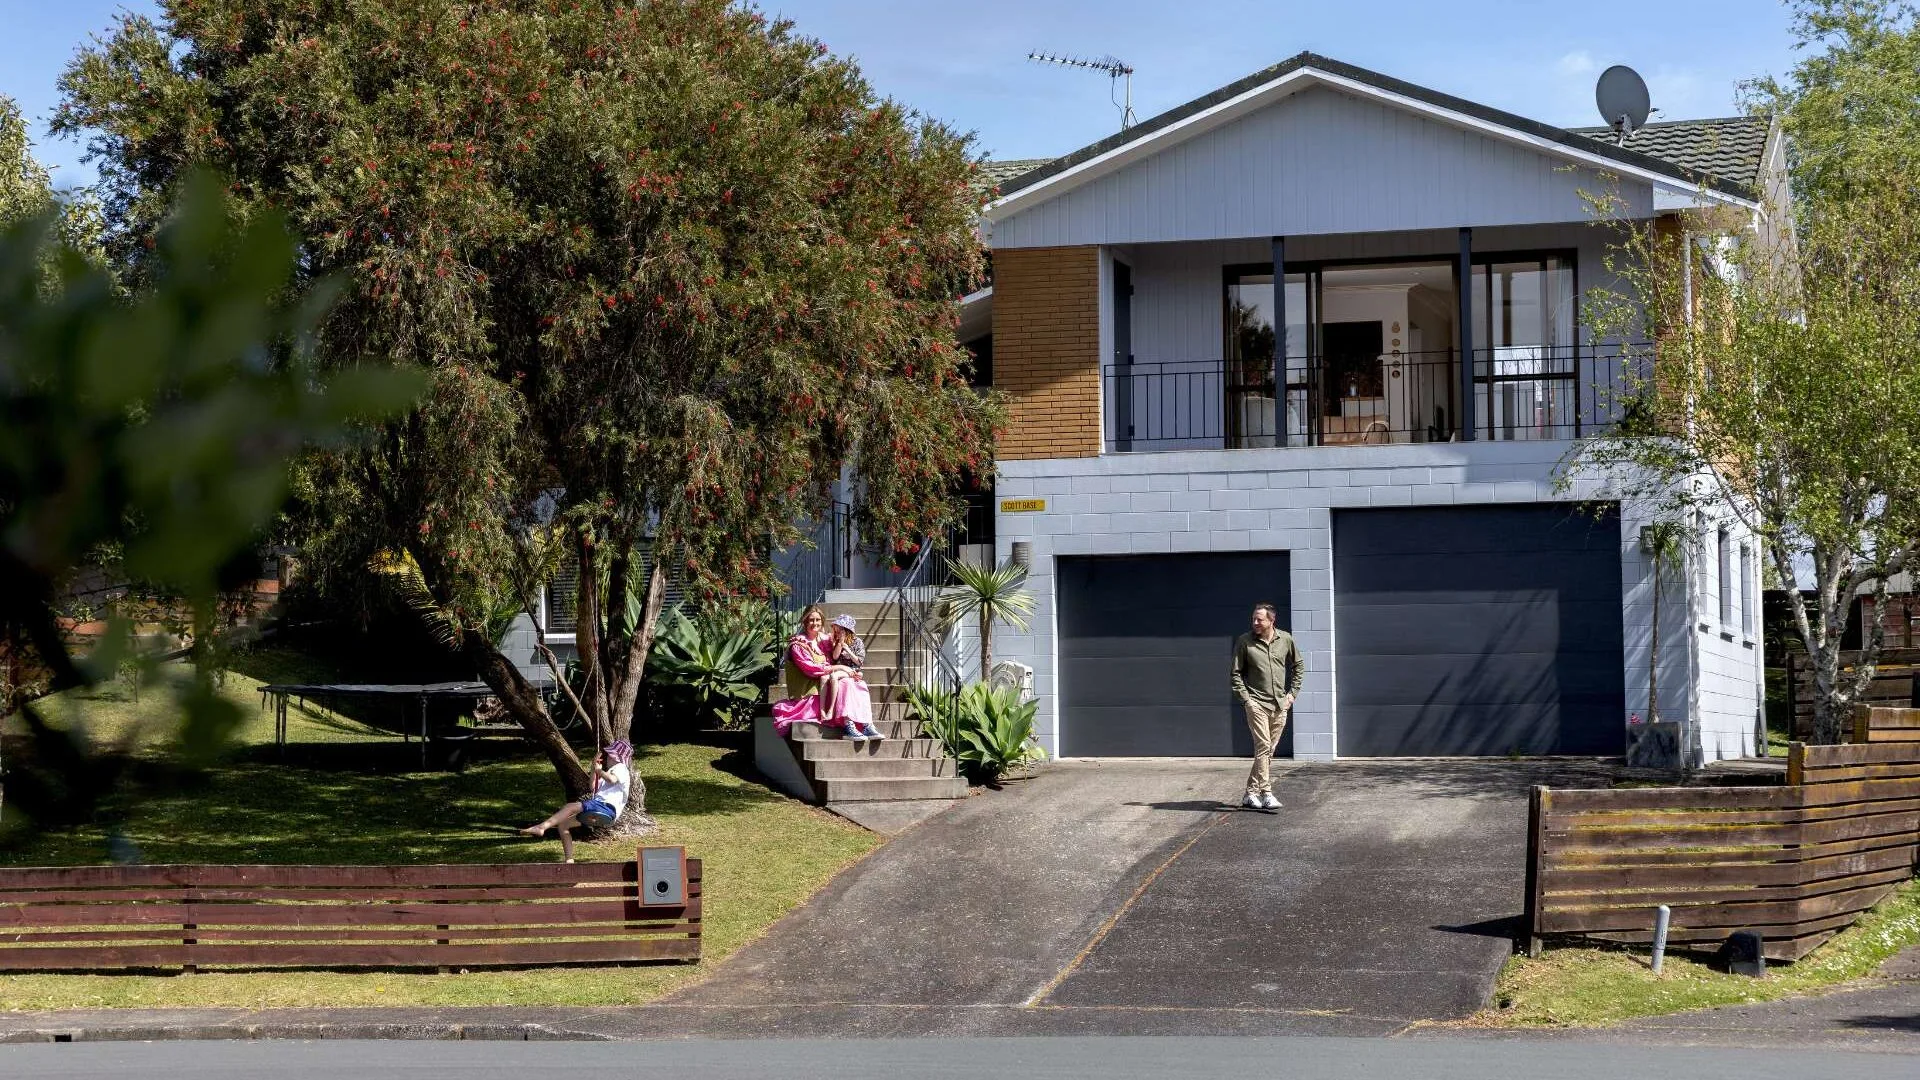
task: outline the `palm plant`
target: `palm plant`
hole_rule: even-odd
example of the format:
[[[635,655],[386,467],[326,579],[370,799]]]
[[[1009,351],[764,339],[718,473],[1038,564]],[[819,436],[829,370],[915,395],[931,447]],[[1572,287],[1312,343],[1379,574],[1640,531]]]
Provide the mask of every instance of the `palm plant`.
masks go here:
[[[978,616],[980,632],[981,652],[980,679],[988,680],[992,661],[991,645],[994,622],[1004,622],[1018,630],[1026,630],[1036,607],[1036,599],[1025,589],[1026,569],[1009,561],[994,567],[981,567],[948,557],[947,563],[956,583],[942,593],[937,611],[943,628],[949,628],[971,616]]]

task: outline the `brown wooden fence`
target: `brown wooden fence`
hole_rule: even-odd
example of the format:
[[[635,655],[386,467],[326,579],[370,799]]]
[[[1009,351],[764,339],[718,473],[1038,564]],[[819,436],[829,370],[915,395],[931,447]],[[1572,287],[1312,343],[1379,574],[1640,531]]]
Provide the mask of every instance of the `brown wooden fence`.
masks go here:
[[[384,866],[126,866],[0,868],[0,970],[203,969],[209,967],[460,967],[699,959],[701,943],[701,861],[689,858],[683,905],[641,905],[638,862],[613,863]]]
[[[1861,702],[1867,705],[1894,707],[1908,706],[1913,700],[1914,679],[1920,675],[1920,648],[1888,647],[1882,649],[1876,667],[1875,676]],[[1805,653],[1796,650],[1786,652],[1787,693],[1793,709],[1792,738],[1810,739],[1813,733],[1813,680]],[[1858,652],[1842,653],[1843,670],[1852,668],[1857,661]]]
[[[1671,907],[1670,944],[1676,948],[1714,948],[1736,929],[1759,931],[1770,959],[1797,961],[1851,922],[1915,872],[1920,843],[1920,710],[1862,707],[1857,711],[1853,746],[1791,745],[1786,785],[1754,788],[1659,788],[1604,790],[1533,789],[1526,920],[1529,952],[1537,953],[1542,938],[1561,935],[1628,943],[1650,942],[1658,905]]]

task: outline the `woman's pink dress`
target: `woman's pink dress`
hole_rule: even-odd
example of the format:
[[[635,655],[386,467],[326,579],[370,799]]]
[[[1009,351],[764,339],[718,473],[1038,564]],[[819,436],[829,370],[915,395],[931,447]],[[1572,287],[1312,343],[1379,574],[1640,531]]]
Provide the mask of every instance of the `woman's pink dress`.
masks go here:
[[[858,675],[823,690],[822,680],[832,666],[825,653],[829,637],[811,638],[797,633],[789,642],[785,675],[789,699],[772,704],[775,730],[784,737],[794,723],[811,722],[827,727],[846,727],[850,722],[863,726],[871,723],[870,690]]]

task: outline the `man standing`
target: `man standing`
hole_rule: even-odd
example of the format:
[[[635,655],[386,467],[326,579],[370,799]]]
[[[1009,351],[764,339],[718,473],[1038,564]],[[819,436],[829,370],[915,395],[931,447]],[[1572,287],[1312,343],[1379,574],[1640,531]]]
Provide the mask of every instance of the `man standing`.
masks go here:
[[[1304,682],[1305,663],[1292,636],[1276,628],[1276,607],[1264,601],[1253,608],[1251,632],[1240,635],[1234,643],[1231,677],[1233,691],[1243,704],[1254,745],[1254,755],[1243,806],[1258,809],[1277,809],[1281,805],[1271,792],[1270,763],[1275,746],[1284,731],[1290,710]]]

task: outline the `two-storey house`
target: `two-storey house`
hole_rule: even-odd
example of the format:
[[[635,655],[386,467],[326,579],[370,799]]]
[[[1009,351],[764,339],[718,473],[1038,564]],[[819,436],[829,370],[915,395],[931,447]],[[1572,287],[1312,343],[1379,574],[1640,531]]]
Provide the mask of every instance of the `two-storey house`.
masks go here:
[[[1634,714],[1645,718],[1655,578],[1635,514],[1594,477],[1554,483],[1570,447],[1618,419],[1629,364],[1618,343],[1593,343],[1581,325],[1582,292],[1610,281],[1605,258],[1619,231],[1597,220],[1590,196],[1617,195],[1615,215],[1684,233],[1707,220],[1774,235],[1766,195],[1783,187],[1782,139],[1764,119],[1666,122],[1630,134],[1558,128],[1305,53],[1004,182],[986,214],[994,281],[964,315],[1012,412],[998,455],[993,532],[998,557],[1025,559],[1041,607],[1029,633],[998,632],[994,655],[1032,666],[1044,743],[1061,756],[1203,756],[1247,753],[1251,745],[1228,684],[1228,648],[1257,601],[1272,601],[1309,660],[1308,679],[1282,750],[1300,758],[1511,754],[1620,755]],[[1661,718],[1689,722],[1698,758],[1753,752],[1762,697],[1756,546],[1732,519],[1701,518],[1687,569],[1662,589]]]

